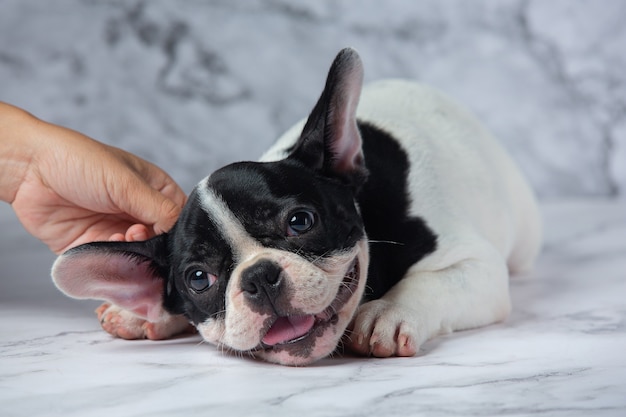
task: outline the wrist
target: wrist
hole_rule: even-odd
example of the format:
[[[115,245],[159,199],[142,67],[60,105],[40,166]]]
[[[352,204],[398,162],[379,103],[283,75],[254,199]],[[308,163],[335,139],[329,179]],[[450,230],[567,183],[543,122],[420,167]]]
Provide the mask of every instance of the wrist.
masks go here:
[[[34,129],[39,120],[25,111],[13,106],[0,102],[0,200],[12,203],[18,190],[24,179],[28,171],[35,149],[33,145]]]

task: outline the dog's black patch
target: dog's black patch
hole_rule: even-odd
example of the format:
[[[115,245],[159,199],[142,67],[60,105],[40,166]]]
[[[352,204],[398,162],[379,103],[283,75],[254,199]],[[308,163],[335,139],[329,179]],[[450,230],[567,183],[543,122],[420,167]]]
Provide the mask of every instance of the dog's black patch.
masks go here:
[[[169,233],[169,259],[170,271],[164,299],[164,307],[173,314],[184,314],[195,324],[203,322],[210,317],[218,318],[224,316],[225,306],[225,294],[234,261],[233,252],[223,235],[221,230],[203,209],[200,203],[185,206],[176,225]],[[186,281],[189,271],[202,270],[217,276],[217,281],[207,290],[200,292],[196,292],[190,289]],[[200,197],[195,189],[189,197],[190,201],[197,201]],[[200,187],[208,185],[200,183]]]
[[[337,252],[352,248],[363,236],[363,226],[355,206],[352,193],[349,187],[339,182],[325,177],[294,160],[286,159],[281,161],[261,163],[255,162],[240,162],[224,167],[210,176],[210,183],[213,191],[220,195],[249,235],[266,247],[295,252],[311,261],[320,260]],[[308,231],[299,235],[289,235],[288,228],[289,220],[295,212],[306,210],[314,213],[315,221],[313,227]]]
[[[437,237],[421,218],[408,216],[410,202],[407,180],[410,164],[406,153],[392,137],[382,130],[368,123],[358,122],[362,139],[366,166],[369,172],[369,177],[357,197],[366,231],[370,244],[370,263],[368,273],[367,287],[365,296],[367,300],[378,299],[399,281],[410,267],[426,255],[435,251],[437,244]]]

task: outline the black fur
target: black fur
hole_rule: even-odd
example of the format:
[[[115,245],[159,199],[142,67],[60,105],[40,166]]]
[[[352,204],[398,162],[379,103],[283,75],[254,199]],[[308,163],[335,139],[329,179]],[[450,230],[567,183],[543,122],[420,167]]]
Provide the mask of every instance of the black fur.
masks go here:
[[[359,122],[364,154],[369,176],[357,197],[366,231],[370,244],[370,262],[368,273],[367,287],[365,296],[367,300],[378,299],[402,278],[410,266],[414,264],[426,255],[435,251],[438,240],[432,231],[421,218],[409,216],[408,211],[410,203],[408,192],[407,176],[410,168],[407,154],[390,135],[370,124]]]
[[[166,293],[164,299],[164,307],[173,314],[184,314],[196,324],[204,321],[210,317],[222,317],[225,309],[225,293],[234,261],[233,252],[223,235],[221,230],[202,208],[200,204],[187,204],[175,226],[169,233],[168,252],[169,273],[166,282]],[[190,289],[186,280],[189,272],[194,270],[203,270],[217,276],[218,280],[215,284],[206,290],[198,293]],[[190,196],[189,201],[196,201],[199,197],[195,190]]]
[[[287,159],[282,161],[265,163],[243,162],[232,164],[215,172],[210,178],[210,183],[214,191],[221,196],[247,232],[264,246],[296,252],[311,260],[330,255],[329,251],[334,252],[353,247],[363,234],[362,225],[354,204],[350,187],[330,178],[326,178],[302,165],[297,161]],[[301,236],[287,236],[287,225],[289,218],[294,212],[302,209],[311,210],[315,215],[315,225],[312,230]]]

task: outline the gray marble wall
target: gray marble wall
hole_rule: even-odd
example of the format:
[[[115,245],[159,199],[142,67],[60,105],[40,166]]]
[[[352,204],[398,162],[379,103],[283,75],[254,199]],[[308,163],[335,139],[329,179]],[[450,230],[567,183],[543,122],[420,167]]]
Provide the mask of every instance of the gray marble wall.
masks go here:
[[[0,100],[22,106],[44,119],[73,128],[105,142],[128,149],[166,168],[186,190],[215,168],[237,159],[255,159],[280,132],[308,113],[320,92],[329,63],[340,48],[349,45],[358,48],[364,61],[367,81],[384,77],[408,77],[434,85],[471,108],[513,153],[543,199],[625,195],[626,183],[626,2],[621,0],[501,1],[433,0],[312,0],[190,1],[82,0],[0,0]]]

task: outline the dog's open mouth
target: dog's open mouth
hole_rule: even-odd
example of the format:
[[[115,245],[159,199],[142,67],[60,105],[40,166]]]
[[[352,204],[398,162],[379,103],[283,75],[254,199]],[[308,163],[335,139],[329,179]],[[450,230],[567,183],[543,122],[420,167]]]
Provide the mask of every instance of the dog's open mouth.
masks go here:
[[[359,261],[355,259],[347,271],[337,293],[335,298],[328,307],[318,314],[300,315],[295,315],[279,317],[275,320],[263,337],[261,343],[261,349],[269,349],[286,345],[290,345],[304,340],[315,333],[319,329],[325,328],[329,324],[336,323],[337,319],[337,314],[357,289],[359,281]]]

